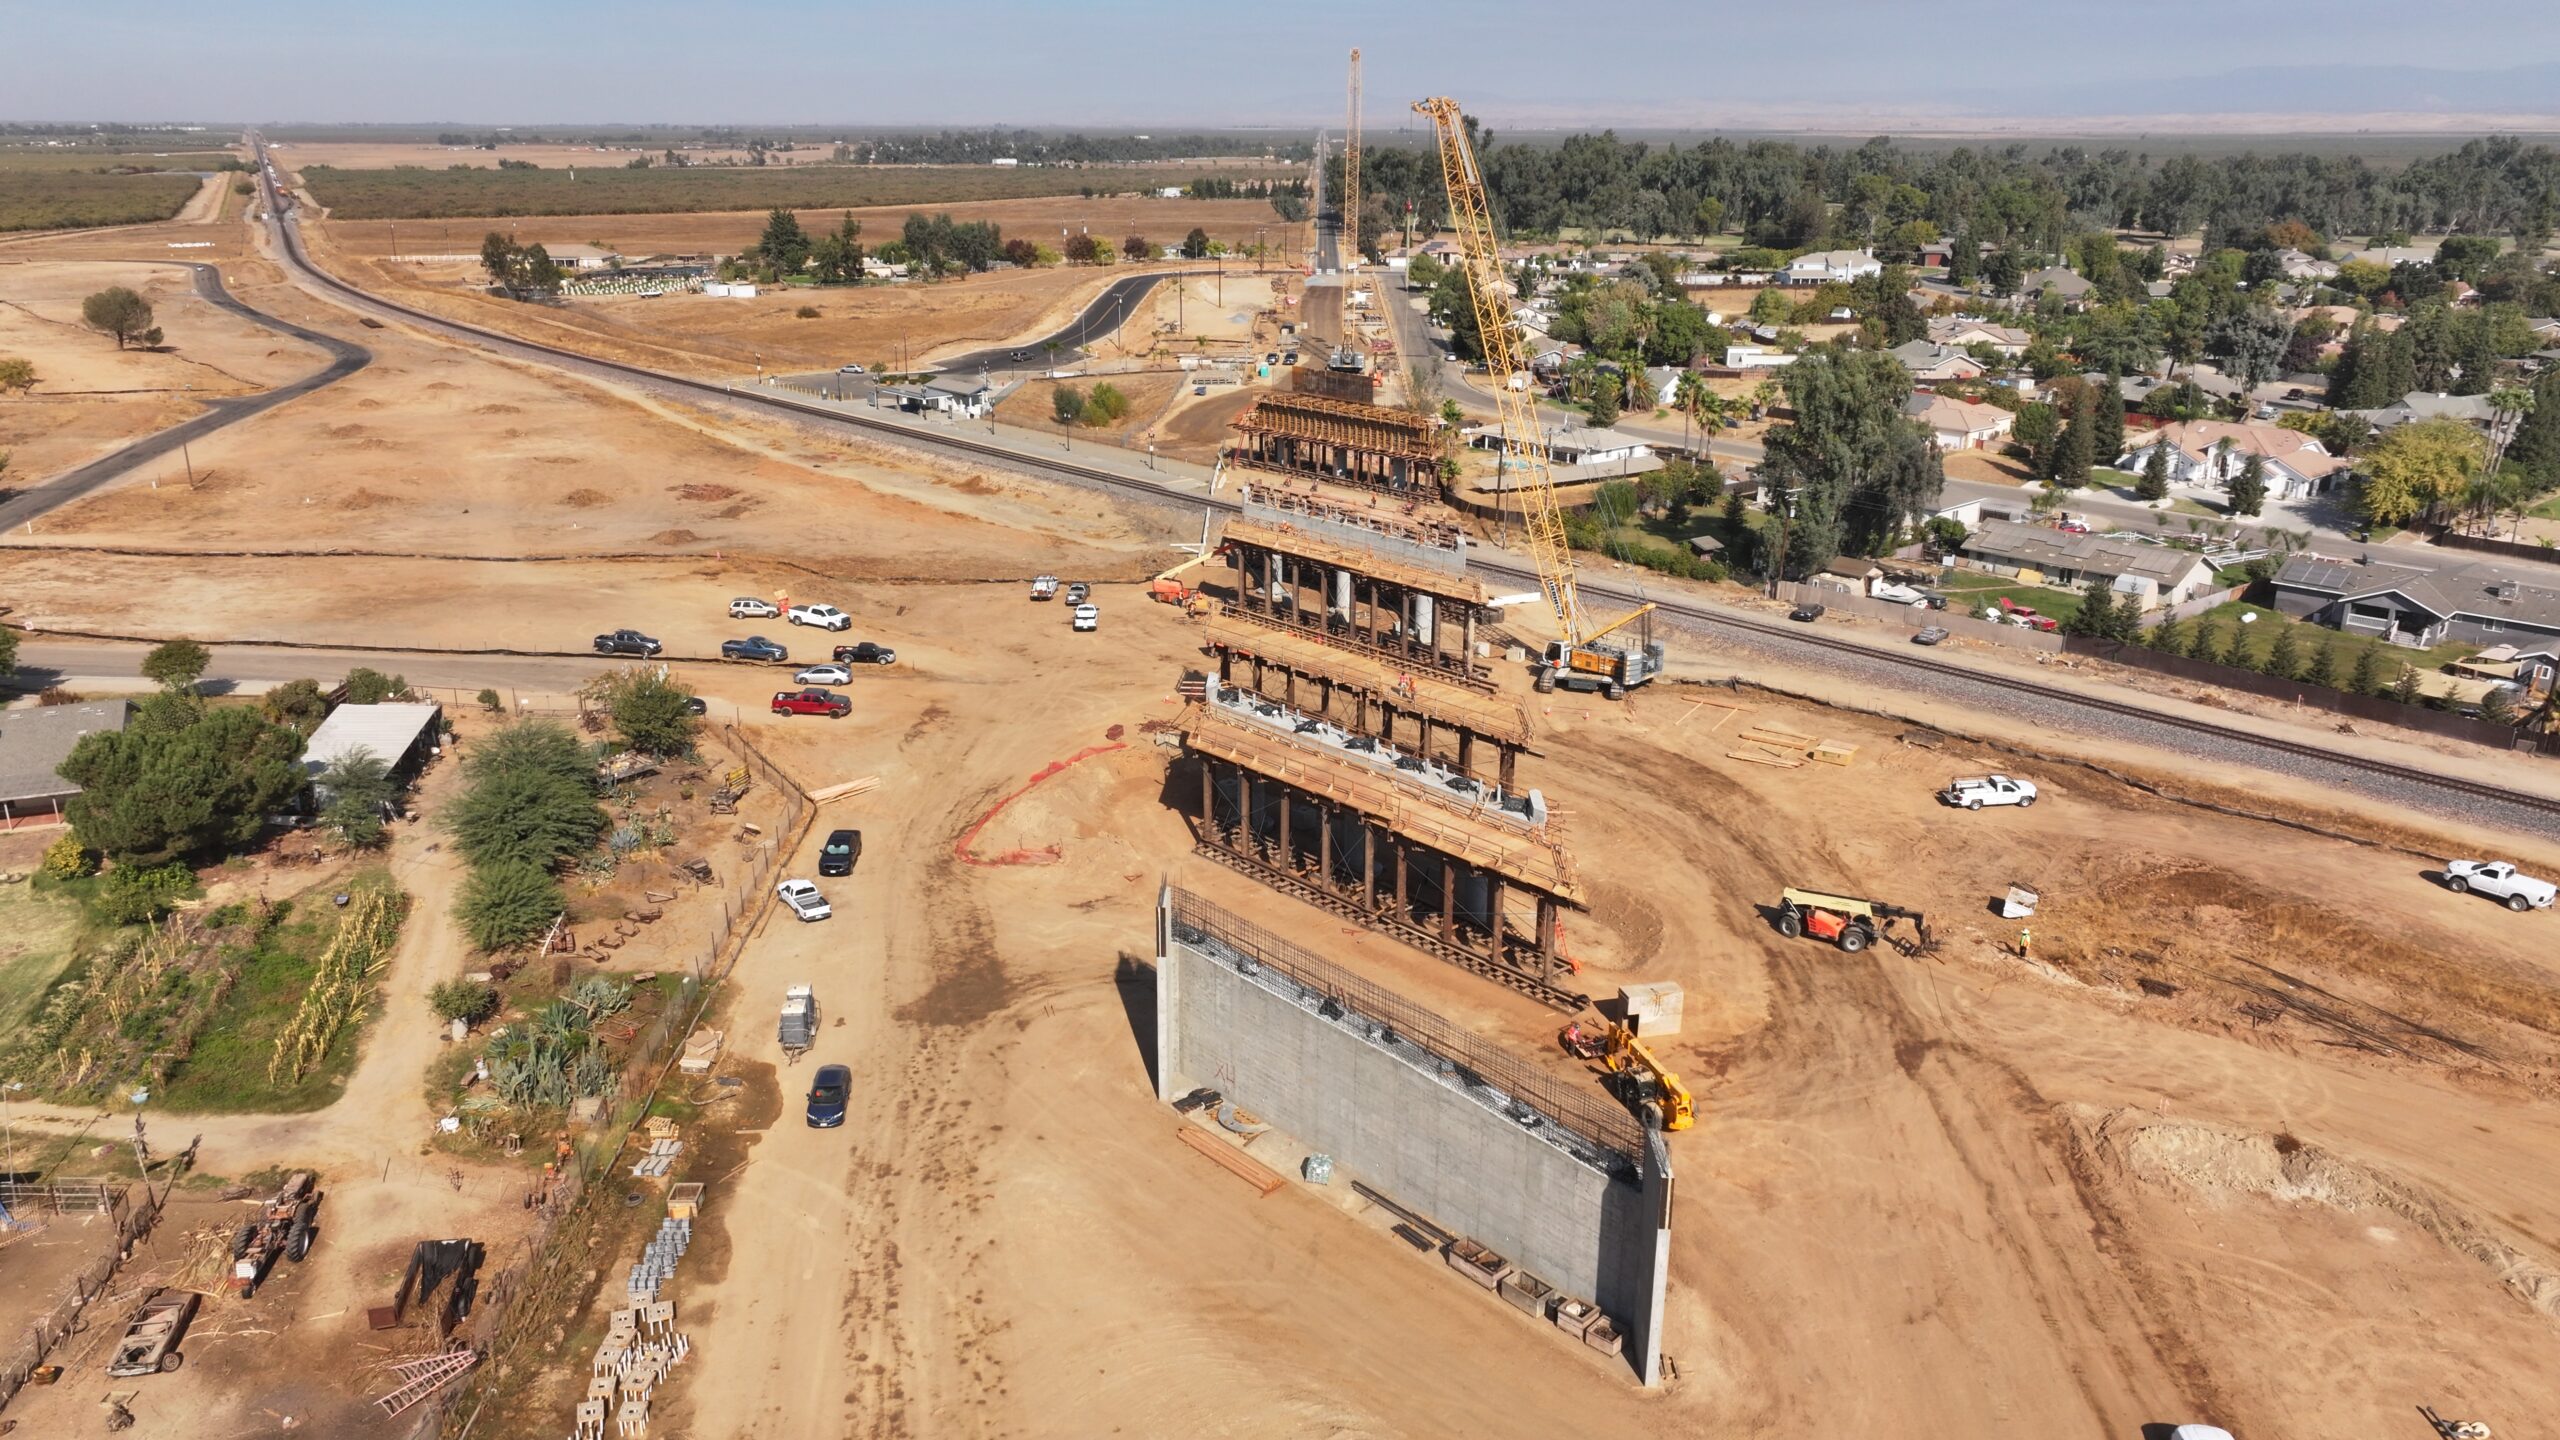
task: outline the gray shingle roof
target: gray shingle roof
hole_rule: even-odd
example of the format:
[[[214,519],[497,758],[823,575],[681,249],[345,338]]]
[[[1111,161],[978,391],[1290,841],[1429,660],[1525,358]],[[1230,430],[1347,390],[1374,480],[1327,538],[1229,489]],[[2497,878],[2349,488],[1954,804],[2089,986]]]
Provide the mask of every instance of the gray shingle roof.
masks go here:
[[[2149,579],[2165,587],[2173,587],[2198,565],[2208,563],[2191,551],[2090,534],[2076,534],[2006,521],[1986,521],[1963,545],[1964,552],[2004,561],[2022,562],[2039,569],[2064,569],[2115,576],[2129,575]]]
[[[2391,592],[2441,618],[2461,617],[2515,624],[2546,633],[2560,633],[2560,590],[2526,583],[2494,570],[2469,565],[2433,570],[2387,563],[2359,562],[2299,553],[2286,561],[2273,581],[2277,586],[2350,600]]]
[[[119,732],[125,728],[132,708],[129,701],[118,700],[74,705],[0,711],[0,801],[16,803],[75,795],[80,788],[59,776],[57,769],[83,735],[96,731]]]

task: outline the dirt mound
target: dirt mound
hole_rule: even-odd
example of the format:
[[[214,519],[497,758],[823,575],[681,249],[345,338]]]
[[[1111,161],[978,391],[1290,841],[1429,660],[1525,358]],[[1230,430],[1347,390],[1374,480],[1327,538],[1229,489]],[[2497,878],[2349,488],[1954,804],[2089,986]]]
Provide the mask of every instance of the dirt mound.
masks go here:
[[[337,501],[335,508],[345,511],[366,511],[387,506],[396,506],[408,503],[403,499],[366,488],[361,488]]]
[[[332,439],[348,440],[364,438],[372,433],[369,428],[360,424],[349,423],[324,427],[321,434]]]
[[[710,483],[687,483],[670,487],[670,491],[684,500],[710,502],[728,500],[741,493],[733,487]]]
[[[671,547],[699,543],[702,538],[693,531],[678,528],[662,531],[650,537],[651,543]]]
[[[612,497],[604,492],[582,487],[564,495],[558,503],[566,507],[584,509],[610,503]]]
[[[2182,1192],[2213,1208],[2227,1208],[2260,1198],[2288,1205],[2316,1204],[2340,1211],[2381,1210],[2392,1213],[2489,1269],[2519,1298],[2547,1316],[2560,1321],[2560,1272],[2512,1245],[2475,1216],[2439,1196],[2284,1134],[2252,1134],[2196,1122],[2163,1119],[2146,1110],[2073,1105],[2064,1108],[2075,1146],[2152,1187]]]
[[[362,410],[374,410],[383,408],[383,402],[377,398],[368,397],[356,401],[354,408]]]
[[[455,390],[462,387],[452,382],[438,380],[429,383],[421,388],[427,391],[446,391]]]
[[[724,519],[737,519],[743,517],[762,502],[751,497],[735,502],[714,513],[713,518]]]
[[[547,465],[571,465],[580,463],[580,457],[565,455],[543,455],[530,457],[531,463]]]
[[[520,407],[502,403],[489,403],[475,407],[472,413],[483,415],[521,414]]]

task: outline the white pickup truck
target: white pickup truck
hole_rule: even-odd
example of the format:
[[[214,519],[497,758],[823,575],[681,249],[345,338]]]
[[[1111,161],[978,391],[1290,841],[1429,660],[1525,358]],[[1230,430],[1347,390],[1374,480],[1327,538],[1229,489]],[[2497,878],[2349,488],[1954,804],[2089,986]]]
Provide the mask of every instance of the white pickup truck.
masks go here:
[[[2033,782],[1999,775],[1953,779],[1938,795],[1942,802],[1969,810],[1978,810],[1988,805],[2032,806],[2039,792]]]
[[[2557,888],[2554,883],[2525,875],[2510,861],[2451,860],[2445,867],[2445,885],[2456,894],[2475,892],[2502,900],[2510,910],[2520,913],[2532,909],[2550,909],[2553,905]]]
[[[1055,599],[1060,589],[1060,582],[1055,575],[1041,575],[1034,578],[1029,598],[1035,601],[1046,601]]]

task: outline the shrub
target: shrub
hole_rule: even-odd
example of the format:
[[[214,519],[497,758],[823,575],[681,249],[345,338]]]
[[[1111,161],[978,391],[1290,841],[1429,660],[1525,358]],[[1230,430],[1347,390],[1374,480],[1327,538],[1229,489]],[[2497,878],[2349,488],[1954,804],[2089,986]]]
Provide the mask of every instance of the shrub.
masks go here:
[[[0,357],[0,392],[30,390],[37,382],[39,377],[31,361],[19,357]]]
[[[148,652],[141,663],[140,672],[144,677],[172,690],[191,689],[209,666],[211,657],[204,646],[188,639],[177,639],[162,643]]]
[[[662,757],[688,753],[692,748],[696,717],[689,711],[690,694],[653,667],[633,666],[600,675],[581,692],[607,709],[619,734],[634,749]]]
[[[197,889],[193,873],[183,864],[172,863],[151,867],[121,865],[108,872],[95,893],[94,910],[100,919],[115,925],[143,924],[158,920]]]
[[[384,817],[397,788],[390,775],[388,764],[369,750],[358,747],[335,762],[316,779],[317,787],[328,792],[328,800],[319,813],[322,822],[338,830],[351,846],[368,847],[380,844],[384,837]]]
[[[465,979],[442,981],[433,987],[429,997],[431,1008],[440,1019],[476,1023],[495,1011],[500,996],[492,985]]]
[[[802,319],[819,318],[821,314],[820,309],[813,305],[802,305],[796,309],[795,316]]]
[[[289,726],[307,737],[327,715],[328,705],[316,682],[307,678],[286,682],[268,691],[261,701],[262,710],[272,723]]]
[[[496,713],[504,709],[503,701],[494,689],[485,688],[475,697],[478,704],[487,712]]]
[[[456,915],[470,941],[482,951],[494,951],[539,937],[565,907],[562,891],[550,874],[533,864],[511,859],[475,865],[464,883],[456,904]]]
[[[345,681],[347,703],[374,704],[399,698],[409,693],[405,678],[397,675],[385,675],[369,668],[359,667],[349,672]]]
[[[596,802],[593,780],[582,764],[575,775],[517,765],[483,770],[447,813],[446,821],[465,859],[475,866],[514,863],[545,869],[591,846],[607,824],[605,814]]]
[[[1101,427],[1115,423],[1129,414],[1130,403],[1125,394],[1117,386],[1106,381],[1095,385],[1086,400],[1082,422],[1089,426]]]
[[[41,861],[41,873],[57,880],[74,879],[94,873],[94,859],[72,834],[66,833],[47,846]]]

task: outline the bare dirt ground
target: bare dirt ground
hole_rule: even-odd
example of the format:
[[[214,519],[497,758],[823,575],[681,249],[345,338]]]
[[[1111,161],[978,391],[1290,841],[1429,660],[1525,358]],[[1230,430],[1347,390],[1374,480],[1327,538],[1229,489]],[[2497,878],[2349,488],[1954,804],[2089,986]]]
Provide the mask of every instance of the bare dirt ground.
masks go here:
[[[311,347],[258,327],[197,297],[190,272],[179,264],[74,263],[30,258],[0,265],[0,355],[32,361],[40,379],[33,389],[0,396],[0,448],[13,454],[8,481],[21,487],[84,463],[126,442],[197,414],[204,399],[264,390],[317,369],[327,358]],[[82,323],[81,304],[88,295],[121,284],[148,299],[167,338],[160,348],[124,347]]]

